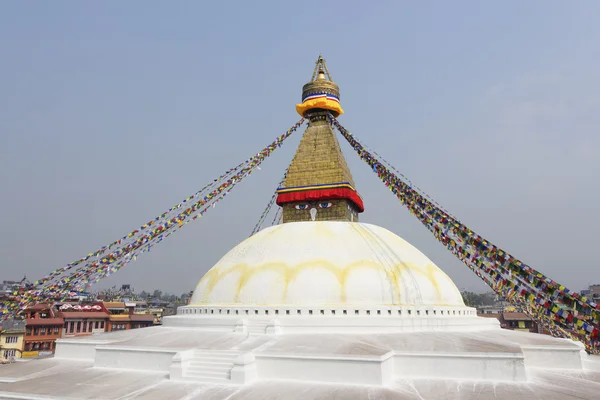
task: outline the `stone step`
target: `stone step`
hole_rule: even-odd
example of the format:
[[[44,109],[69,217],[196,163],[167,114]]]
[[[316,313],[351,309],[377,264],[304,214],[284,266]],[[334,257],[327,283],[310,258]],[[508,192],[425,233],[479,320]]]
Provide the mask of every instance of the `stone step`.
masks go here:
[[[237,354],[236,356],[229,356],[209,355],[211,356],[195,357],[190,360],[190,363],[196,362],[203,362],[224,363],[228,363],[233,364],[234,360],[237,358]]]
[[[191,375],[196,374],[202,374],[207,373],[211,374],[213,373],[217,374],[221,374],[225,376],[229,376],[229,373],[232,368],[232,366],[226,366],[218,368],[214,368],[198,367],[191,366],[187,368],[186,373]]]
[[[188,377],[203,378],[220,379],[226,381],[230,381],[230,374],[227,372],[223,372],[203,371],[191,371],[185,375]]]
[[[190,361],[189,365],[195,367],[217,368],[224,367],[230,367],[234,364],[231,361],[219,360],[194,359]]]
[[[223,385],[233,385],[233,384],[229,379],[219,378],[200,376],[187,376],[184,378],[186,381],[190,381],[200,383],[222,384]]]

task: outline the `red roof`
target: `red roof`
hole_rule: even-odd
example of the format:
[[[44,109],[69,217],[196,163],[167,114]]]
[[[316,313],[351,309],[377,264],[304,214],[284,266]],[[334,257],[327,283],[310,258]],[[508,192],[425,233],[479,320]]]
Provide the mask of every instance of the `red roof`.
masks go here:
[[[501,315],[500,313],[486,314],[478,313],[477,315],[478,317],[489,318],[494,318],[499,319]]]
[[[502,317],[506,320],[514,320],[518,321],[519,320],[523,321],[528,320],[532,320],[532,318],[528,317],[525,313],[517,312],[504,312]]]
[[[39,311],[50,309],[53,307],[49,304],[36,304],[32,306],[27,308],[26,310]]]
[[[61,314],[65,319],[94,318],[108,318],[110,314],[100,311],[87,312],[81,311],[75,311],[71,312],[61,312]]]
[[[28,326],[49,325],[59,325],[63,326],[64,322],[63,318],[41,318],[37,319],[27,319],[26,321],[26,325]]]

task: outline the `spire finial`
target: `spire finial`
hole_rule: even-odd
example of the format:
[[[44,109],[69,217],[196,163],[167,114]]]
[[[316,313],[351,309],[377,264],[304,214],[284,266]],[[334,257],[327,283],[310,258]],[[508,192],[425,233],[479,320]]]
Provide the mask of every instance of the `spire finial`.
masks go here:
[[[327,80],[333,82],[328,70],[325,59],[322,56],[320,53],[316,62],[315,68],[312,75],[311,82],[318,80]]]

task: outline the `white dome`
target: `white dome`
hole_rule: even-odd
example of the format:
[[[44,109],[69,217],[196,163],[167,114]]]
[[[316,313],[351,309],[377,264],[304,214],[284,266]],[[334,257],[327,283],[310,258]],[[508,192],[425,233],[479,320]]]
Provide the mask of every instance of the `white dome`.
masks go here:
[[[464,306],[461,294],[450,278],[420,251],[398,236],[383,228],[371,224],[344,222],[323,221],[287,223],[267,228],[240,243],[222,258],[200,281],[193,294],[190,305],[252,305],[263,306],[286,305],[302,306],[319,305],[382,305],[407,306],[413,305],[444,306]]]

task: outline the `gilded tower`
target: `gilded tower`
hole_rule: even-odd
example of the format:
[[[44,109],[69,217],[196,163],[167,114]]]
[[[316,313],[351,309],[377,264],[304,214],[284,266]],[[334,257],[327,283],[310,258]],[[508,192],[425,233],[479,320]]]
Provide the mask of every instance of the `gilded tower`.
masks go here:
[[[294,157],[288,169],[283,187],[278,188],[277,204],[283,207],[283,222],[316,221],[344,221],[357,222],[359,213],[364,211],[363,201],[356,190],[353,179],[327,115],[329,113],[336,117],[343,113],[340,103],[339,87],[331,78],[324,59],[319,56],[310,82],[303,86],[302,103],[296,105],[297,112],[309,121],[308,127],[304,134]]]

